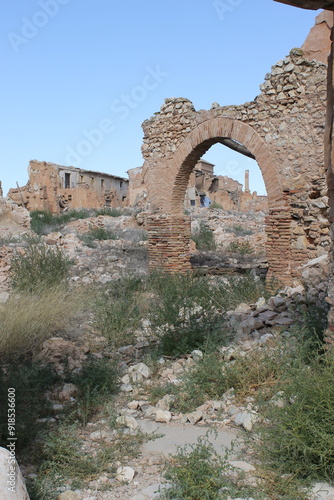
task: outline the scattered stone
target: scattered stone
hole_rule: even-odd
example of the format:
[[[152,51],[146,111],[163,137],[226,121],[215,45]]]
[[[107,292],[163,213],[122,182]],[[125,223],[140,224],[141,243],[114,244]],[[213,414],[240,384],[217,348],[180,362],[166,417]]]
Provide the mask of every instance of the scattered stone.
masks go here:
[[[131,483],[135,475],[135,471],[132,467],[128,466],[122,466],[117,469],[115,479],[121,483]]]
[[[193,350],[191,353],[191,355],[194,361],[198,361],[202,359],[203,359],[203,352],[200,350]]]
[[[203,416],[203,412],[199,410],[196,411],[192,413],[187,414],[187,418],[190,423],[194,425],[200,421],[202,420]]]
[[[71,490],[68,490],[58,495],[57,500],[80,500],[80,496],[75,492]]]
[[[169,411],[165,411],[160,409],[158,409],[155,414],[155,421],[157,422],[161,422],[168,423],[171,421],[172,417],[171,413]]]
[[[255,467],[247,462],[243,461],[231,461],[228,463],[234,467],[239,469],[245,472],[255,471],[256,470]]]
[[[138,424],[134,417],[126,416],[122,415],[124,416],[117,417],[116,422],[118,424],[131,429],[134,430],[135,430],[138,428]]]
[[[237,413],[234,419],[234,423],[239,426],[241,426],[246,430],[250,432],[252,430],[253,426],[257,419],[256,415],[252,413],[246,412]]]

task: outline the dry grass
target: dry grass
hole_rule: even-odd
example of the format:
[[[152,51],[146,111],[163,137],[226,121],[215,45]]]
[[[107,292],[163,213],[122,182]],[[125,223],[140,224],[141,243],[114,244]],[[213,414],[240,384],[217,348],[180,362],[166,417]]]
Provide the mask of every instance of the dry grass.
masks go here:
[[[33,352],[36,353],[43,342],[54,335],[59,332],[67,326],[70,320],[74,318],[79,311],[84,309],[87,304],[87,295],[84,290],[78,291],[69,291],[60,286],[57,287],[45,288],[34,294],[24,293],[12,295],[8,301],[0,308],[0,360],[4,362],[16,360]]]

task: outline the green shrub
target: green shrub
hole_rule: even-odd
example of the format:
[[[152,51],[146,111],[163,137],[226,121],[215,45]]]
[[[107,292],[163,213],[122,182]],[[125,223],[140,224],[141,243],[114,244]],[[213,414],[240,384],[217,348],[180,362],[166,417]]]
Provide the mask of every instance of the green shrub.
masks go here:
[[[40,235],[45,234],[56,231],[63,227],[66,223],[72,220],[82,219],[87,218],[92,216],[92,212],[86,209],[82,209],[78,210],[71,210],[65,211],[59,214],[53,214],[49,211],[38,210],[30,212],[31,220],[31,229],[36,233]]]
[[[111,344],[115,347],[131,343],[135,339],[134,332],[141,325],[143,299],[140,292],[144,289],[144,284],[140,278],[133,276],[128,276],[107,286],[97,296],[95,314],[95,323],[100,332],[110,340]]]
[[[225,230],[227,232],[233,233],[237,236],[243,236],[250,235],[254,233],[255,232],[251,230],[244,227],[240,225],[235,225],[231,227],[226,227]]]
[[[217,353],[211,352],[204,353],[203,359],[199,361],[185,373],[180,384],[176,388],[176,390],[171,394],[175,394],[175,398],[172,405],[175,410],[183,412],[188,412],[203,404],[206,401],[212,399],[219,399],[228,388],[226,382],[226,378],[223,373],[223,364]]]
[[[85,244],[90,247],[94,247],[95,246],[94,242],[97,240],[101,241],[102,240],[114,240],[118,239],[118,238],[115,233],[102,227],[91,227],[88,231],[79,235],[80,240]]]
[[[71,377],[71,381],[78,387],[77,403],[75,412],[75,416],[81,422],[86,425],[92,415],[98,411],[102,404],[106,404],[110,399],[111,396],[117,392],[119,387],[117,370],[115,364],[108,358],[100,358],[90,357],[84,364],[80,372],[75,374]]]
[[[119,217],[123,215],[125,215],[124,210],[123,210],[119,208],[103,207],[95,211],[95,215],[97,216],[102,215],[104,216]]]
[[[225,333],[223,331],[224,317],[216,306],[213,289],[208,279],[204,277],[195,277],[191,274],[183,275],[174,275],[157,273],[150,277],[149,284],[155,293],[155,299],[152,303],[150,318],[154,332],[158,335],[160,353],[167,355],[185,354],[209,341],[219,337],[223,343]]]
[[[253,249],[248,241],[242,242],[240,243],[235,241],[230,243],[226,249],[227,252],[232,253],[243,255],[255,253]]]
[[[197,249],[205,251],[214,250],[216,249],[215,237],[213,232],[205,222],[201,221],[198,229],[192,234],[192,239],[196,244]]]
[[[165,466],[165,477],[171,482],[170,487],[169,486],[159,498],[169,500],[221,500],[239,495],[244,497],[248,494],[258,498],[255,488],[237,487],[237,479],[233,482],[230,475],[232,468],[227,461],[228,457],[227,451],[222,457],[218,454],[209,440],[207,435],[198,438],[196,443],[177,448],[177,452]]]
[[[215,287],[212,294],[218,307],[225,311],[233,309],[243,302],[248,303],[254,303],[261,297],[270,298],[271,291],[267,292],[265,283],[251,273],[249,273],[244,275],[238,276],[227,277]]]
[[[208,208],[213,209],[223,209],[223,206],[220,204],[214,201],[210,203],[210,207]]]
[[[20,291],[25,291],[32,292],[47,287],[52,287],[60,284],[67,279],[72,262],[58,247],[49,247],[43,244],[33,243],[27,247],[24,254],[17,253],[11,262],[12,280],[13,287]]]
[[[334,355],[332,351],[312,360],[311,364],[299,364],[291,370],[288,381],[283,387],[285,393],[281,397],[285,405],[281,408],[269,405],[266,415],[270,422],[268,426],[262,426],[260,432],[262,439],[262,456],[264,463],[268,463],[281,474],[290,474],[310,480],[316,480],[333,482],[334,478],[334,383]]]

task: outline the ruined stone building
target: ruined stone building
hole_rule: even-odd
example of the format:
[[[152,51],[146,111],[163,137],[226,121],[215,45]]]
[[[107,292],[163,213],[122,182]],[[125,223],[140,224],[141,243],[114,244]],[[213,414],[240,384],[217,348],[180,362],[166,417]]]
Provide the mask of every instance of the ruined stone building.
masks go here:
[[[194,206],[199,207],[209,206],[213,203],[221,206],[224,210],[229,211],[245,212],[254,211],[268,211],[268,203],[267,196],[258,196],[256,192],[251,193],[249,187],[249,170],[245,171],[245,189],[243,192],[243,185],[237,181],[227,176],[217,175],[214,174],[214,165],[200,158],[190,176],[186,192],[184,205],[187,209]]]
[[[127,205],[128,179],[108,174],[71,167],[63,166],[52,163],[31,160],[28,167],[29,181],[25,186],[10,190],[8,196],[16,203],[26,207],[29,211],[36,210],[49,210],[53,213],[58,213],[67,207],[71,209],[110,207],[121,207]]]
[[[143,123],[144,139],[142,150],[144,158],[143,176],[150,213],[148,219],[150,268],[163,267],[169,270],[182,272],[191,268],[189,260],[190,218],[184,215],[184,199],[190,177],[200,158],[217,142],[256,159],[262,173],[268,198],[268,215],[266,219],[266,250],[270,275],[274,275],[282,282],[290,284],[301,276],[302,267],[308,260],[327,254],[331,244],[330,232],[328,188],[324,160],[324,136],[326,117],[327,65],[323,62],[323,50],[316,52],[302,49],[291,49],[289,55],[273,65],[260,88],[261,92],[253,101],[242,105],[220,106],[215,103],[210,110],[196,110],[192,102],[184,98],[167,98],[159,111]],[[317,17],[315,29],[328,31],[328,56],[330,44],[329,38],[333,15],[323,12]]]
[[[214,164],[201,159],[196,164],[190,175],[183,204],[184,208],[199,207],[197,208],[208,206],[213,203],[221,206],[224,210],[229,211],[245,212],[252,211],[268,211],[268,201],[267,196],[258,196],[256,192],[251,193],[249,189],[249,171],[245,171],[245,189],[243,192],[243,187],[241,183],[227,176],[217,175],[214,174]],[[145,207],[147,199],[147,188],[144,181],[142,167],[128,170],[129,180],[129,206]]]

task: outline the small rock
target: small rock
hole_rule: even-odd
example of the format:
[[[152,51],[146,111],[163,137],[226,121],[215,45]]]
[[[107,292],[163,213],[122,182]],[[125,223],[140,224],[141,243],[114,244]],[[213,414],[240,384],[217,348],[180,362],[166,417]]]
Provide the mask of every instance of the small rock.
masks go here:
[[[232,461],[228,462],[234,467],[244,471],[245,472],[255,471],[256,470],[254,466],[244,461]]]
[[[155,416],[155,420],[156,422],[160,422],[169,423],[171,420],[172,416],[170,412],[159,409],[156,412]]]
[[[139,401],[134,400],[134,401],[129,402],[128,404],[128,408],[132,410],[136,410],[137,409],[139,405]]]
[[[196,411],[192,413],[188,414],[187,413],[187,418],[191,424],[195,425],[197,423],[201,420],[202,420],[203,416],[203,412],[199,410]]]
[[[113,436],[113,434],[111,431],[103,430],[99,430],[92,432],[90,435],[90,439],[94,441],[107,440],[111,440]]]
[[[122,483],[131,483],[135,475],[135,471],[132,467],[126,466],[122,466],[117,469],[115,479],[116,477],[116,480]]]
[[[69,490],[67,491],[66,491],[57,496],[57,500],[80,500],[80,497],[76,492]]]
[[[78,391],[78,387],[71,383],[65,383],[60,393],[59,394],[59,399],[62,400],[68,401],[71,400],[71,397],[75,396]]]
[[[239,426],[241,426],[246,430],[250,432],[251,431],[256,420],[256,415],[248,412],[240,412],[242,413],[238,413],[234,419],[234,423]]]
[[[128,384],[123,384],[120,386],[120,390],[124,392],[132,392],[133,390],[133,386],[131,384],[127,383]]]
[[[203,359],[203,352],[200,350],[193,350],[191,353],[191,355],[194,360],[194,361],[198,361],[202,359]]]
[[[171,405],[175,399],[175,397],[174,395],[166,394],[163,398],[159,400],[156,406],[160,409],[169,411]]]
[[[127,416],[123,416],[125,415],[121,416],[116,419],[116,423],[128,428],[135,430],[138,428],[138,424],[134,417]]]

